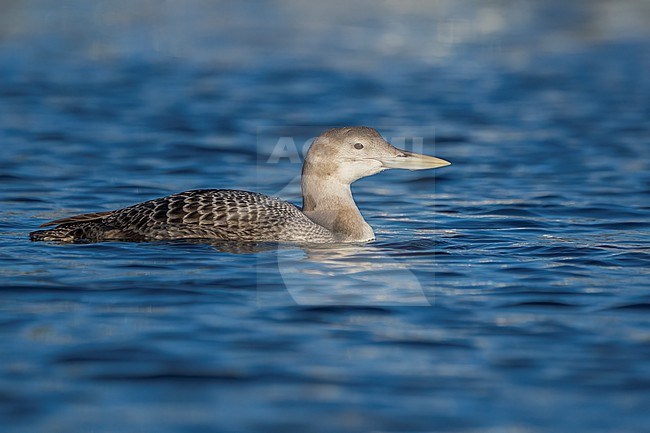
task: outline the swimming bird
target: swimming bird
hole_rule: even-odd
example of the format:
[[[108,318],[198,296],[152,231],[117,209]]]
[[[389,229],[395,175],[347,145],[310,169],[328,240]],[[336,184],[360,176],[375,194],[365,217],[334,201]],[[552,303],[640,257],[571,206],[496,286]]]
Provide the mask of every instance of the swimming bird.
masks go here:
[[[375,239],[373,229],[367,224],[355,203],[350,186],[356,180],[390,169],[418,170],[440,168],[451,163],[442,159],[398,149],[387,142],[375,129],[367,127],[344,127],[329,130],[314,140],[307,153],[302,170],[301,184],[303,199],[302,209],[283,200],[258,193],[238,190],[220,189],[192,190],[147,201],[117,210],[73,216],[45,223],[40,227],[57,226],[50,229],[30,232],[31,241],[77,242],[174,240],[179,239],[199,239],[252,242],[330,243],[337,242],[367,242]]]

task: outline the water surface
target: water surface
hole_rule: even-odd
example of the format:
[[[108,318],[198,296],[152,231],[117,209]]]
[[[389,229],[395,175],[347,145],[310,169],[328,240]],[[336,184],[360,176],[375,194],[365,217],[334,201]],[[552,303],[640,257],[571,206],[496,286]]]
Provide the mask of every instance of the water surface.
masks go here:
[[[179,3],[7,2],[0,17],[0,281],[0,423],[14,432],[405,431],[632,432],[647,429],[650,392],[650,252],[650,110],[648,8],[644,2],[608,2],[393,3],[306,5],[288,1],[234,4],[195,1]],[[228,187],[259,191],[299,203],[300,159],[269,162],[279,135],[293,136],[299,155],[309,138],[334,125],[370,125],[392,139],[452,161],[452,166],[432,172],[387,172],[355,183],[354,194],[378,238],[371,244],[313,248],[284,246],[265,248],[178,242],[59,245],[28,242],[28,232],[47,220],[83,212],[108,210],[187,189]]]

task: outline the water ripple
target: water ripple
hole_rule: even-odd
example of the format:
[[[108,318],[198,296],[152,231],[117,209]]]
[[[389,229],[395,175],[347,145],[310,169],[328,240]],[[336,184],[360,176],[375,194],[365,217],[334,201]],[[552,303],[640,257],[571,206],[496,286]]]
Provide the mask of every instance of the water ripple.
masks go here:
[[[650,282],[648,111],[646,7],[632,0],[615,9],[587,2],[504,3],[440,2],[434,8],[407,2],[360,3],[311,5],[287,1],[267,3],[227,2],[215,8],[193,0],[152,5],[71,1],[70,7],[56,8],[37,2],[7,2],[0,17],[0,196],[0,340],[3,350],[0,372],[0,422],[7,431],[314,431],[318,432],[397,431],[641,431],[647,428]],[[453,161],[452,167],[430,172],[386,172],[354,184],[355,199],[378,236],[373,244],[314,247],[268,244],[173,242],[60,245],[29,243],[27,234],[45,221],[81,212],[108,210],[187,189],[228,187],[259,191],[299,202],[300,161],[269,162],[277,136],[293,136],[300,156],[308,140],[328,127],[364,123],[401,142]]]

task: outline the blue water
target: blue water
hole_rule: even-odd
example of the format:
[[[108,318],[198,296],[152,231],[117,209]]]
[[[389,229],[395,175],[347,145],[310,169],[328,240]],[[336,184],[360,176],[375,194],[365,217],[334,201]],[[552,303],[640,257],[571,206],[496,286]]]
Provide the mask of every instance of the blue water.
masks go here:
[[[645,2],[331,2],[321,5],[298,2],[38,2],[3,2],[0,25],[0,424],[6,432],[430,432],[642,432],[650,425],[650,83],[650,10]],[[28,242],[28,233],[45,221],[84,212],[109,210],[186,189],[227,187],[259,191],[299,203],[300,155],[309,138],[334,125],[373,125],[390,140],[453,161],[453,166],[430,172],[386,172],[354,184],[355,197],[378,239],[370,244],[318,248],[219,246],[182,242],[61,245]],[[273,160],[279,138],[290,137],[297,153]]]

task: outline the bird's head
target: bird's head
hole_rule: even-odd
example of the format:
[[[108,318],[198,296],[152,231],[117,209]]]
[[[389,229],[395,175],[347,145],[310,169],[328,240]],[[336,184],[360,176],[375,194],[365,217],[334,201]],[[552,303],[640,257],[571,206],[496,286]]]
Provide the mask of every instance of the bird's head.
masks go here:
[[[432,169],[451,165],[448,161],[428,155],[419,154],[396,148],[386,141],[375,129],[367,127],[345,127],[331,129],[318,137],[312,144],[307,154],[303,168],[303,175],[329,176],[338,178],[342,183],[350,184],[358,179],[375,174],[388,169],[402,169],[415,170]]]

